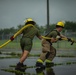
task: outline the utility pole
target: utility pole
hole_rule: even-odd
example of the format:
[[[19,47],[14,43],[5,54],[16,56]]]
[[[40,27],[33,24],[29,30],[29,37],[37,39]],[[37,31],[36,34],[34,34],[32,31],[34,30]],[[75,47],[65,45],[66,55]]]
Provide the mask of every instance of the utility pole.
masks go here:
[[[50,30],[49,27],[49,0],[47,0],[47,26],[46,33]]]

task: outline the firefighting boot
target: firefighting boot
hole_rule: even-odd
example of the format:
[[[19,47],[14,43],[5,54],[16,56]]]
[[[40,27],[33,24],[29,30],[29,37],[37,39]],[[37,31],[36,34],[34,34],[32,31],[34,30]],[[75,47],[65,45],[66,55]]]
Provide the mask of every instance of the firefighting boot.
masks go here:
[[[45,63],[46,67],[53,67],[54,65],[54,63],[52,61],[48,60],[47,59]]]
[[[22,64],[24,63],[20,63],[20,62],[16,65],[15,70],[18,70],[24,72],[26,68],[23,67],[27,66]]]

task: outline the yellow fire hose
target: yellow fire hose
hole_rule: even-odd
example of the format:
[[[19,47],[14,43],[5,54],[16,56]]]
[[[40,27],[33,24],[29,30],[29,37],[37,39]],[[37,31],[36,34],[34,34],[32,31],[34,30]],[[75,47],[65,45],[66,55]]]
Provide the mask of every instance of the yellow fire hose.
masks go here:
[[[52,38],[48,37],[42,36],[43,39],[50,39]],[[61,40],[69,40],[66,38],[61,38]],[[58,38],[55,39],[58,40]]]
[[[76,41],[72,39],[71,38],[72,42],[71,40],[71,45],[73,45],[73,43],[76,43]],[[47,39],[52,39],[49,37],[42,36],[42,38]],[[67,41],[69,39],[67,38],[61,38],[61,40],[63,40]],[[55,39],[58,40],[58,38]]]
[[[32,26],[34,26],[30,24],[28,25],[27,25],[23,27],[12,36],[15,38],[22,32],[22,31],[28,27]],[[8,41],[1,45],[0,44],[0,48],[4,47],[6,45],[11,42],[11,39],[8,40]]]

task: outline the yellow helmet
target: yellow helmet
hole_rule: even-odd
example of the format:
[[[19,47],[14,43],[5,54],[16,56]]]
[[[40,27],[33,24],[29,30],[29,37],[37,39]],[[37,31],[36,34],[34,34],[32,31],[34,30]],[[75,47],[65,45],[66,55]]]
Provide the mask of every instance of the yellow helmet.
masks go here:
[[[32,18],[31,18],[26,19],[24,22],[34,21],[33,20]]]
[[[64,28],[64,22],[60,21],[61,22],[58,22],[56,26],[60,26],[60,27]]]

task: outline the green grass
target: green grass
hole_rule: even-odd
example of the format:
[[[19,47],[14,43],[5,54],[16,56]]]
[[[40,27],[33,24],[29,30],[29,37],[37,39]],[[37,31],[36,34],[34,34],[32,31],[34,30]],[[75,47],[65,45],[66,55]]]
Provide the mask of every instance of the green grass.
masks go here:
[[[64,41],[60,41],[58,42],[53,44],[54,47],[58,49],[69,49],[76,50],[76,44],[75,42],[72,46],[71,43],[72,42]],[[15,40],[11,42],[10,43],[3,47],[3,49],[20,49],[20,44],[19,40],[17,41]],[[41,43],[41,41],[37,39],[35,40],[33,40],[33,47],[31,48],[36,49],[41,49],[42,48]],[[0,45],[1,45],[7,41],[8,40],[0,40]]]
[[[66,49],[64,50],[69,49],[76,50],[76,44],[75,42],[72,46],[71,43],[72,42],[64,41],[60,41],[58,42],[54,44],[53,44],[55,48],[62,49]]]

